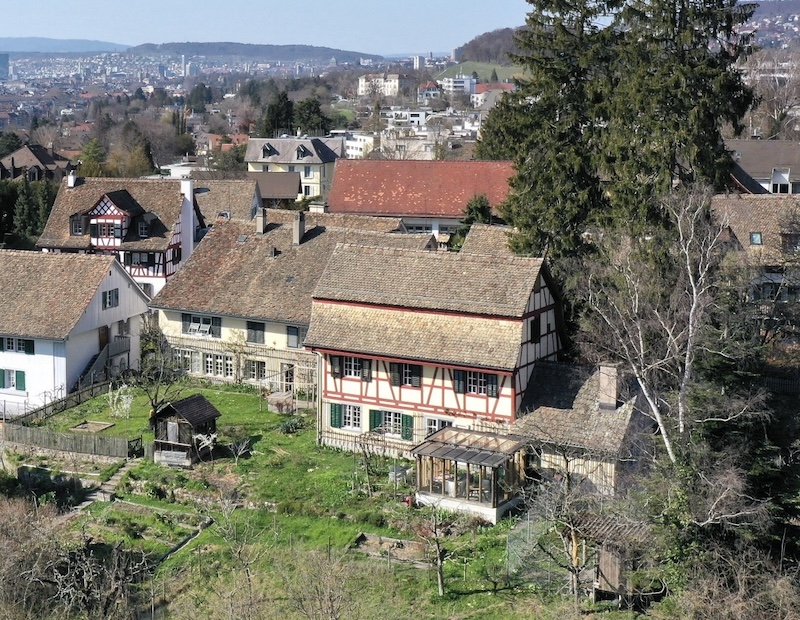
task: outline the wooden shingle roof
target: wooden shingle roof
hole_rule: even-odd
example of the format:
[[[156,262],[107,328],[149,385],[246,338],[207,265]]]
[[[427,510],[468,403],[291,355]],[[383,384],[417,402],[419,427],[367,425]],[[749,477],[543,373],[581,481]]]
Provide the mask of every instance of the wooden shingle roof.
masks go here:
[[[308,217],[302,244],[292,247],[292,224],[295,212],[268,210],[267,220],[271,222],[264,234],[256,234],[254,222],[233,221],[216,223],[189,259],[153,300],[151,305],[156,308],[241,317],[254,320],[306,325],[310,322],[312,294],[331,254],[338,243],[364,243],[416,248],[431,246],[431,235],[412,235],[314,225],[313,222],[327,219],[323,217]]]
[[[62,340],[66,338],[83,315],[88,305],[116,261],[110,256],[48,253],[24,251],[0,250],[0,335],[17,337]]]
[[[315,298],[340,301],[513,318],[521,318],[543,267],[543,259],[508,256],[503,257],[467,253],[423,252],[393,248],[367,247],[344,245],[335,250],[314,294]]]
[[[255,216],[254,207],[260,207],[260,200],[254,201],[258,198],[257,191],[257,183],[253,180],[194,180],[194,197],[205,221],[210,223],[214,221],[220,212],[228,212],[233,219],[239,219],[245,221],[249,221]]]
[[[711,204],[712,211],[718,221],[728,226],[738,242],[753,262],[761,264],[765,263],[780,262],[783,251],[781,233],[800,234],[800,194],[779,195],[775,194],[721,194],[714,197]],[[760,233],[761,244],[751,244],[751,233]]]
[[[402,360],[416,361],[513,372],[517,364],[522,336],[522,322],[483,317],[408,310],[327,302],[314,299],[310,327],[305,342],[307,347],[396,358]]]
[[[535,366],[521,410],[530,412],[513,422],[512,432],[529,437],[536,442],[574,448],[602,454],[617,454],[621,449],[634,412],[634,398],[614,409],[601,408],[599,396],[600,384],[600,370],[594,370],[587,367],[539,361]]]
[[[45,248],[88,249],[90,245],[89,231],[84,231],[85,235],[75,236],[70,234],[70,217],[84,212],[91,208],[105,195],[125,196],[123,209],[130,210],[137,204],[143,213],[152,213],[157,218],[150,226],[150,236],[145,239],[125,238],[122,249],[137,251],[165,251],[171,240],[173,227],[179,220],[183,199],[179,180],[166,180],[115,178],[78,178],[76,186],[72,188],[67,187],[67,179],[63,180],[43,233],[36,246]]]
[[[465,253],[489,255],[495,254],[501,256],[514,256],[513,252],[509,249],[509,243],[510,237],[514,230],[512,227],[481,224],[472,224],[468,233],[462,245],[460,252]]]
[[[514,174],[513,163],[506,161],[474,161],[354,160],[339,159],[336,163],[328,203],[331,212],[383,216],[412,217],[444,217],[460,219],[469,200],[477,194],[485,194],[494,210],[509,194],[509,178]]]

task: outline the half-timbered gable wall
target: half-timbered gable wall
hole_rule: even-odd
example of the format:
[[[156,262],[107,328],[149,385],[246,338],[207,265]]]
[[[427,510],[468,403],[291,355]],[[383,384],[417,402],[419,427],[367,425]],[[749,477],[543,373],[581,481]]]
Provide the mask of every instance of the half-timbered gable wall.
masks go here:
[[[557,314],[558,310],[557,301],[553,294],[544,277],[540,276],[530,296],[523,317],[522,340],[520,346],[520,354],[516,372],[516,381],[515,410],[519,409],[530,379],[534,365],[537,360],[555,361],[562,344],[557,322],[558,318]]]
[[[106,195],[100,201],[88,214],[91,241],[91,245],[99,249],[118,247],[127,233],[130,222],[130,217],[114,205]]]

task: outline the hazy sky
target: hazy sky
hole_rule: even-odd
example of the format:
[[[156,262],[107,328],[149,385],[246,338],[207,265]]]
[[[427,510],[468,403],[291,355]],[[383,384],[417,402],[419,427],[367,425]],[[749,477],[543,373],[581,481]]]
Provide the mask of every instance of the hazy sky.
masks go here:
[[[499,28],[521,26],[530,7],[525,0],[271,0],[73,0],[36,0],[29,5],[16,3],[14,11],[5,6],[0,19],[0,37],[27,37],[34,36],[65,39],[90,39],[130,45],[146,43],[226,41],[265,44],[308,44],[376,54],[424,54],[428,52],[447,51],[468,41],[478,34]]]

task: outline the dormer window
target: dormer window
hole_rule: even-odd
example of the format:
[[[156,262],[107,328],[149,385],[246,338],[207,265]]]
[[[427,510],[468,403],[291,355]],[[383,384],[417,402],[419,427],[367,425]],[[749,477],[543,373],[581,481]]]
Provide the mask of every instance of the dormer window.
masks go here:
[[[71,235],[80,236],[84,234],[84,226],[83,217],[78,216],[71,218]]]
[[[762,245],[762,233],[760,232],[751,232],[750,235],[750,245],[758,245],[758,246]]]
[[[262,153],[262,158],[267,158],[278,152],[270,143],[265,143],[262,147],[261,151]]]
[[[301,145],[297,147],[297,158],[300,159],[311,154],[309,150],[303,145]]]
[[[149,233],[150,229],[149,223],[145,221],[140,221],[138,225],[138,234],[140,238],[145,238],[149,237]]]

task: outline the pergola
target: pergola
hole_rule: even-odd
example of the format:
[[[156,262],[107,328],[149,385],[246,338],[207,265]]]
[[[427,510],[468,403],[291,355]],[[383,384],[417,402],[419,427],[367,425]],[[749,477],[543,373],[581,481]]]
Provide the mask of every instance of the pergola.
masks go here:
[[[518,436],[496,434],[450,427],[446,427],[429,436],[426,440],[411,450],[417,461],[417,499],[422,503],[438,503],[452,509],[476,513],[495,521],[519,499],[517,491],[526,483],[525,471],[528,439]]]

